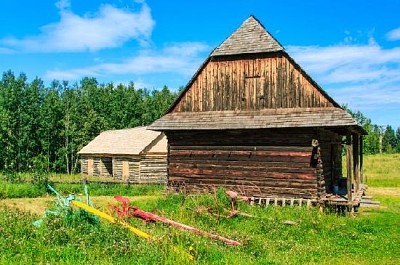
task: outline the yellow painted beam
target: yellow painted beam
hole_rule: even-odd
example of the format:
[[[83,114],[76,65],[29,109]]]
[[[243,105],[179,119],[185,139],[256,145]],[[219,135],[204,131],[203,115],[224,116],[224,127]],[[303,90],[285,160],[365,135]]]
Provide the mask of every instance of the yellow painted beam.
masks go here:
[[[128,229],[135,234],[141,237],[146,239],[150,239],[150,235],[126,223],[118,220],[112,216],[86,204],[78,201],[72,201],[72,204],[75,206],[83,209],[112,223],[117,223]]]

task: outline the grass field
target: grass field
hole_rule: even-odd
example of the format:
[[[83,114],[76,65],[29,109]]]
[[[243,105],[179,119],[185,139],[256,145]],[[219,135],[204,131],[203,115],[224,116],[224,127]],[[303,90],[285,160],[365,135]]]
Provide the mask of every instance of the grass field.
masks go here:
[[[154,212],[180,222],[187,224],[240,241],[243,245],[234,247],[225,245],[221,242],[180,231],[161,224],[143,222],[137,219],[129,219],[130,224],[152,235],[153,239],[149,241],[141,239],[118,226],[104,222],[94,225],[79,220],[69,221],[57,217],[48,219],[43,227],[35,228],[32,223],[50,202],[54,197],[4,199],[0,201],[0,264],[185,264],[400,264],[400,188],[399,157],[395,155],[380,155],[365,157],[365,173],[368,177],[369,190],[366,192],[381,202],[382,207],[360,209],[360,213],[354,217],[345,217],[327,213],[320,213],[315,209],[308,209],[304,207],[251,207],[245,204],[239,204],[240,210],[254,217],[217,218],[198,209],[212,208],[221,211],[229,208],[229,202],[221,191],[205,196],[185,196],[181,194],[164,195],[163,189],[159,187],[139,188],[131,187],[135,192],[129,191],[123,186],[119,191],[117,185],[108,190],[94,186],[89,189],[97,192],[92,198],[97,208],[106,210],[109,203],[113,203],[113,197],[107,192],[111,191],[130,196],[132,203],[144,210]],[[62,191],[69,191],[70,184],[59,184],[58,189]],[[195,256],[193,261],[187,260],[187,252]]]
[[[364,169],[364,174],[366,178],[366,184],[372,187],[400,187],[400,154],[381,154],[375,155],[365,156]]]

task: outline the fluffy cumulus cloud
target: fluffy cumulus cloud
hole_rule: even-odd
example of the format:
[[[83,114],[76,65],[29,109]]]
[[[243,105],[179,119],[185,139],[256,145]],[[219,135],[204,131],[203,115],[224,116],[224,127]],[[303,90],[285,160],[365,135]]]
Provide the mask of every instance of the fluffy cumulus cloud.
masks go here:
[[[400,27],[395,29],[394,29],[389,32],[388,32],[386,36],[388,40],[395,41],[400,40]]]
[[[0,40],[2,44],[10,48],[21,51],[34,52],[70,52],[93,51],[121,46],[128,41],[135,39],[143,44],[148,41],[152,32],[155,23],[151,15],[150,8],[144,3],[137,3],[139,8],[136,12],[131,10],[117,8],[108,4],[101,5],[96,13],[80,15],[73,13],[70,8],[70,2],[67,0],[60,0],[56,5],[59,10],[60,16],[60,21],[43,26],[40,30],[40,34],[36,36],[29,36],[21,39],[9,38]]]
[[[127,74],[138,75],[142,75],[158,73],[172,73],[178,75],[188,76],[193,74],[204,58],[203,54],[205,51],[209,51],[209,46],[196,42],[190,42],[186,43],[179,43],[167,45],[167,46],[160,50],[147,50],[145,49],[137,55],[126,59],[124,61],[111,63],[102,63],[86,67],[80,68],[60,70],[54,70],[48,71],[45,75],[45,79],[72,80],[77,80],[82,77],[87,76],[101,77],[108,75],[122,75]]]
[[[292,46],[288,48],[289,54],[325,89],[340,103],[347,103],[352,107],[359,109],[372,109],[376,107],[381,107],[385,105],[400,104],[400,47],[386,49],[380,46],[376,42],[372,41],[368,44],[362,45],[341,45],[325,47],[313,46],[302,47],[300,46]]]

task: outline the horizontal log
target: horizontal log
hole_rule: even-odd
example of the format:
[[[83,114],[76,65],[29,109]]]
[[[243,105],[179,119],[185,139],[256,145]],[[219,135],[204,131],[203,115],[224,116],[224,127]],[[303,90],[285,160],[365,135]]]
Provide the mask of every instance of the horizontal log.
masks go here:
[[[275,162],[284,162],[305,163],[309,163],[311,155],[307,156],[272,156],[250,155],[252,156],[246,155],[239,156],[237,155],[233,156],[228,154],[222,155],[212,154],[200,155],[186,154],[180,153],[179,155],[171,152],[170,154],[169,161],[173,162],[181,160],[181,161],[198,160],[204,160],[227,161],[252,161]]]
[[[198,169],[176,168],[168,168],[169,175],[175,175],[191,177],[201,176],[211,176],[215,177],[220,176],[228,178],[231,177],[246,178],[244,177],[251,178],[258,178],[262,179],[266,178],[287,179],[294,179],[315,180],[318,178],[312,174],[290,173],[268,172],[243,171],[237,170],[218,170],[218,171],[206,169]]]
[[[312,148],[313,147],[289,146],[177,146],[171,145],[169,149],[173,151],[178,150],[195,150],[218,151],[280,151],[285,152],[283,151],[296,152],[311,152]]]
[[[303,162],[273,161],[251,160],[245,160],[241,161],[233,160],[224,160],[204,159],[198,159],[200,160],[192,159],[188,160],[184,158],[170,157],[169,165],[175,164],[179,165],[194,164],[200,164],[198,165],[206,164],[210,165],[231,166],[255,167],[276,168],[290,168],[297,169],[310,168],[309,161]]]
[[[193,163],[193,161],[179,162],[169,162],[169,168],[184,168],[193,169],[197,168],[215,170],[231,170],[254,171],[272,172],[287,173],[298,173],[315,174],[319,172],[308,165],[302,165],[291,163],[276,163],[276,166],[272,163],[264,163],[257,161],[218,161],[218,164],[213,161],[209,161],[205,162],[200,160]]]
[[[169,180],[183,183],[196,184],[224,185],[245,185],[261,187],[275,187],[290,188],[309,189],[313,189],[317,190],[318,186],[316,182],[307,181],[303,182],[299,181],[279,181],[272,179],[253,179],[225,178],[205,178],[207,177],[199,178],[195,178],[185,177],[174,175],[170,175]]]
[[[262,157],[275,156],[306,157],[311,157],[311,152],[287,151],[240,151],[234,150],[230,151],[216,150],[170,150],[170,155],[173,156],[213,156],[211,157],[220,156],[224,157],[241,156],[249,157],[253,156]]]

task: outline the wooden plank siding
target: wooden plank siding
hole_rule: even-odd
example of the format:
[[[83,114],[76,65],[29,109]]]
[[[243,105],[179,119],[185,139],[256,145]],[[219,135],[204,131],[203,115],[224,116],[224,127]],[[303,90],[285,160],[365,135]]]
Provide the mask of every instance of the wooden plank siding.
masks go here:
[[[89,163],[89,157],[85,156],[81,156],[80,160],[81,166],[81,174],[87,176],[89,173],[88,167]]]
[[[165,153],[163,154],[148,154],[142,155],[140,165],[140,174],[139,183],[147,183],[162,184],[166,184],[167,180],[167,157]]]
[[[106,177],[101,179],[105,181],[108,177],[112,181],[127,182],[137,184],[151,183],[154,184],[166,184],[167,180],[167,157],[166,153],[152,153],[139,156],[97,157],[81,156],[81,173],[83,177],[91,176],[98,177]],[[88,167],[91,163],[92,167]],[[89,163],[91,159],[93,162]]]
[[[119,179],[124,182],[132,182],[137,183],[139,180],[139,175],[140,157],[131,156],[129,157],[114,157],[113,163],[114,178]]]
[[[171,112],[192,112],[238,110],[252,110],[284,108],[334,107],[333,103],[318,90],[313,83],[292,60],[283,53],[274,53],[273,55],[269,54],[254,56],[249,55],[238,57],[212,57],[205,67],[200,72],[189,88],[175,107]]]
[[[203,191],[220,186],[235,190],[249,196],[281,196],[289,198],[306,198],[315,199],[320,197],[325,191],[325,180],[327,176],[323,175],[322,164],[315,168],[309,166],[312,152],[311,140],[316,139],[327,144],[321,145],[321,153],[326,152],[326,146],[331,146],[330,142],[334,133],[323,130],[316,130],[309,128],[297,129],[299,130],[285,129],[235,130],[213,131],[174,131],[167,135],[170,144],[168,169],[169,175],[169,186],[184,188],[189,191]],[[327,172],[331,172],[331,166],[327,162]]]

